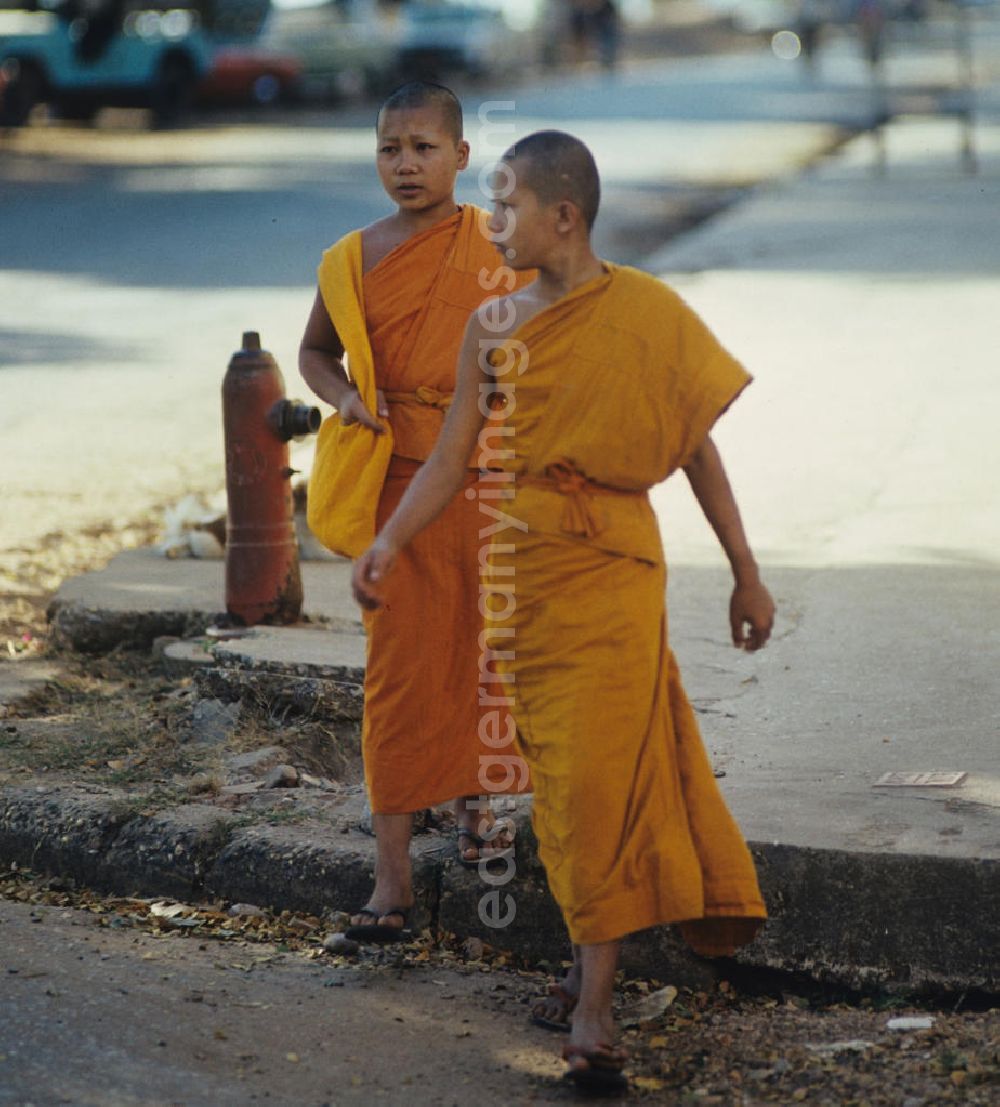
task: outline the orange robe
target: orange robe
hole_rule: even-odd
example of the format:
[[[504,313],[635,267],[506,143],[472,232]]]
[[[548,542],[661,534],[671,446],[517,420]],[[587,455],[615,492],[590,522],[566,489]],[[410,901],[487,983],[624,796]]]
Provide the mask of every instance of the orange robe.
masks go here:
[[[384,590],[384,607],[363,616],[368,640],[362,741],[366,782],[373,812],[403,814],[465,795],[515,789],[500,787],[507,775],[494,760],[497,751],[479,742],[479,638],[483,624],[479,609],[481,521],[477,505],[478,470],[470,470],[465,495],[461,495],[400,555]],[[453,216],[404,242],[363,276],[363,308],[377,386],[387,394],[393,450],[375,518],[379,530],[396,507],[419,466],[432,452],[454,390],[458,350],[470,315],[484,300],[510,287],[495,278],[502,261],[479,227],[480,210],[467,205]]]
[[[703,955],[726,954],[752,937],[766,915],[751,857],[718,789],[667,638],[664,560],[659,530],[646,490],[688,461],[718,417],[750,380],[679,296],[648,274],[608,265],[605,273],[532,318],[490,356],[499,380],[512,384],[517,402],[508,405],[516,496],[504,509],[514,522],[494,538],[492,561],[498,587],[513,579],[517,606],[491,625],[507,634],[493,644],[508,654],[499,666],[509,678],[521,749],[530,767],[535,796],[533,820],[542,861],[574,942],[601,943],[656,924],[678,923],[690,944]]]

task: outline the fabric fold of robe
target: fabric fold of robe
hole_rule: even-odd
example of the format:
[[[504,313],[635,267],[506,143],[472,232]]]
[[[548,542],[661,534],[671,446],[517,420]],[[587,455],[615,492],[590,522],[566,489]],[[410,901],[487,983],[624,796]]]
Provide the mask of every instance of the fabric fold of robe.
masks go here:
[[[343,425],[335,412],[325,419],[319,432],[308,488],[307,520],[312,532],[330,549],[344,556],[357,557],[374,540],[377,502],[393,450],[391,427],[380,436],[362,424]],[[377,411],[375,370],[363,305],[363,255],[361,231],[356,231],[344,237],[325,252],[318,270],[319,289],[325,306],[343,346],[353,382],[369,411]]]
[[[488,687],[479,668],[481,550],[478,469],[470,468],[465,490],[400,556],[384,588],[385,607],[364,614],[367,642],[363,747],[366,783],[374,813],[407,813],[461,796],[523,789],[524,781],[511,782],[494,757],[497,751],[480,740],[480,689]],[[376,387],[387,393],[393,452],[377,504],[376,527],[382,528],[436,442],[454,390],[458,351],[469,316],[485,300],[514,284],[500,276],[501,259],[480,229],[484,213],[468,205],[444,221],[408,239],[363,275],[363,302],[356,307],[365,320]]]
[[[678,295],[648,274],[608,265],[604,274],[535,316],[490,354],[498,379],[512,382],[517,397],[507,421],[514,457],[506,460],[517,494],[503,509],[514,522],[495,537],[491,558],[496,585],[516,581],[516,606],[491,623],[489,643],[506,652],[498,664],[511,683],[521,749],[530,767],[535,795],[534,825],[549,882],[575,943],[605,942],[651,926],[676,922],[690,945],[704,955],[728,954],[752,938],[766,916],[751,856],[718,788],[666,634],[666,572],[659,530],[646,490],[689,460],[713,424],[751,379]]]

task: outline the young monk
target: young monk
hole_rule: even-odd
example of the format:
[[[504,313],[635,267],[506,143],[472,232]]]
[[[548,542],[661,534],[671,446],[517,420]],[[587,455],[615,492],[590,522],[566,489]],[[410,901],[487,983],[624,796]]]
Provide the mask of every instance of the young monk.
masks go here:
[[[758,573],[710,428],[750,379],[679,296],[646,273],[600,261],[589,240],[599,201],[598,173],[587,147],[570,135],[551,131],[533,134],[510,148],[498,167],[491,229],[513,268],[539,270],[536,281],[471,317],[463,342],[455,401],[433,454],[369,550],[354,563],[353,586],[360,603],[374,609],[390,594],[401,553],[450,500],[471,457],[495,447],[478,405],[481,394],[501,389],[507,401],[508,528],[493,538],[491,625],[512,696],[519,746],[530,767],[535,795],[533,819],[542,860],[574,945],[575,967],[566,988],[577,996],[567,1048],[568,1077],[592,1090],[622,1090],[625,1054],[614,1046],[612,995],[621,937],[636,930],[674,922],[701,955],[725,955],[752,938],[766,916],[750,854],[716,786],[666,635],[665,568],[658,527],[646,491],[681,467],[732,565],[735,581],[729,612],[734,645],[753,651],[765,645],[772,627],[774,605]]]
[[[462,109],[453,92],[439,85],[413,81],[395,91],[382,105],[377,118],[377,173],[396,211],[326,250],[318,271],[319,287],[299,350],[301,375],[317,394],[336,408],[342,424],[359,424],[374,436],[391,435],[391,457],[377,509],[378,523],[386,521],[434,447],[454,392],[457,356],[468,314],[496,290],[501,262],[485,231],[486,212],[454,202],[455,178],[468,165],[469,145],[462,136]],[[479,522],[475,502],[459,496],[404,554],[381,609],[366,614],[367,658],[362,744],[366,779],[377,843],[376,883],[368,903],[352,917],[352,936],[378,942],[401,937],[413,899],[409,850],[413,812],[455,798],[461,860],[470,864],[510,846],[509,840],[483,811],[480,796],[489,782],[480,770],[481,753],[496,754],[478,742]],[[366,365],[374,370],[377,411],[366,406],[350,373]],[[469,468],[460,481],[475,492],[478,471]]]

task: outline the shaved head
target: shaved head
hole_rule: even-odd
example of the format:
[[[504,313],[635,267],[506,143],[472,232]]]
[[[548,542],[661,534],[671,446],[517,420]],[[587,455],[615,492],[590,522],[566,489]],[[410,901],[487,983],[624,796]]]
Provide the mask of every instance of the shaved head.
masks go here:
[[[394,90],[381,105],[376,120],[377,129],[384,114],[389,111],[406,110],[424,108],[438,108],[446,129],[458,143],[463,137],[463,115],[460,102],[453,92],[444,86],[435,83],[415,80],[405,83]]]
[[[532,191],[545,206],[567,199],[577,206],[589,230],[593,225],[598,211],[600,199],[600,182],[595,160],[585,144],[573,136],[561,131],[547,130],[534,133],[519,141],[504,154],[503,161],[516,164],[517,183]]]

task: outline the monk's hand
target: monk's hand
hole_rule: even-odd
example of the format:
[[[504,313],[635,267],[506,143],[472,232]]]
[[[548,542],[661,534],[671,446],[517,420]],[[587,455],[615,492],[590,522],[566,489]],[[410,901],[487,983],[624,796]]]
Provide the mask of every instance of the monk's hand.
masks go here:
[[[345,426],[359,423],[379,434],[385,433],[385,426],[368,410],[356,388],[352,387],[346,392],[341,401],[338,412],[341,421]],[[377,393],[378,414],[384,418],[388,416],[388,409],[382,392]]]
[[[762,648],[771,636],[775,613],[775,606],[769,591],[758,579],[736,583],[730,602],[730,620],[733,643],[737,647],[751,652]]]
[[[354,561],[352,572],[352,590],[356,601],[364,608],[373,610],[382,606],[379,585],[393,565],[397,552],[386,543],[377,538],[372,546]]]

